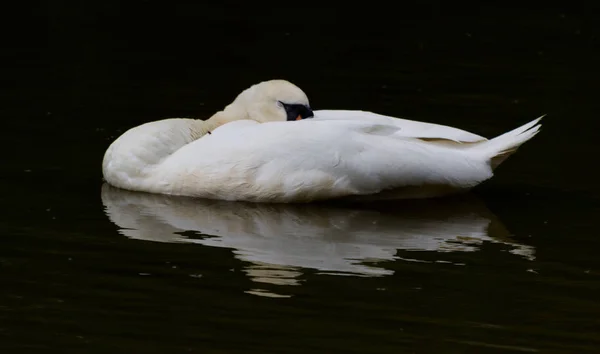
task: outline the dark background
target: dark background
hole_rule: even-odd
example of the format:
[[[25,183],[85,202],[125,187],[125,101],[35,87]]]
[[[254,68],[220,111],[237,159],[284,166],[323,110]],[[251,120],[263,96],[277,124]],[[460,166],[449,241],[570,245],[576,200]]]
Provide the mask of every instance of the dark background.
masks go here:
[[[598,349],[599,292],[597,223],[599,190],[597,169],[600,60],[600,13],[591,2],[570,2],[555,6],[514,3],[399,2],[393,6],[348,2],[321,8],[281,2],[259,7],[255,4],[139,1],[51,2],[24,5],[18,13],[8,11],[2,55],[6,59],[1,110],[3,129],[2,192],[5,204],[0,255],[3,289],[0,296],[0,347],[11,353],[47,351],[102,352],[346,352],[521,352],[533,347],[545,352],[584,353]],[[396,275],[379,280],[305,274],[309,285],[292,289],[293,300],[280,301],[243,295],[248,279],[228,271],[241,265],[227,250],[126,240],[105,217],[99,197],[102,155],[110,142],[125,130],[145,122],[170,117],[208,118],[251,84],[275,78],[288,79],[306,92],[314,109],[358,109],[412,119],[448,124],[491,138],[547,113],[541,133],[512,156],[478,192],[518,239],[537,248],[537,262],[516,261],[493,244],[463,258],[474,267],[455,268],[390,261]],[[201,287],[187,281],[181,270],[159,271],[167,259],[206,274]],[[140,279],[129,275],[150,271],[161,277]],[[485,328],[487,322],[501,323],[501,330]],[[428,292],[410,293],[412,286],[424,287]],[[370,289],[378,287],[389,289],[375,295]]]

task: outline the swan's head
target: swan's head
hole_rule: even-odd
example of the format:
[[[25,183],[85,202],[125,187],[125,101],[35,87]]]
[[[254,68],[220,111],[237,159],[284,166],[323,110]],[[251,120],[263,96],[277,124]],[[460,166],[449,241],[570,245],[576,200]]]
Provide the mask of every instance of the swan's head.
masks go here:
[[[272,80],[262,82],[252,86],[241,93],[225,110],[234,111],[236,115],[260,122],[279,121],[286,121],[299,120],[313,117],[313,112],[310,107],[308,99],[305,93],[299,88],[290,82],[283,80]]]

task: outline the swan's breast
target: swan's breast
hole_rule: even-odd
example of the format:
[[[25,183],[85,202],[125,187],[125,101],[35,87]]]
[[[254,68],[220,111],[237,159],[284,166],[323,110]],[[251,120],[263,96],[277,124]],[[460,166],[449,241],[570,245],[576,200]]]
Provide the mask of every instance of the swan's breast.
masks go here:
[[[194,141],[194,126],[198,120],[173,118],[144,124],[126,131],[111,144],[104,155],[103,164],[103,172],[105,180],[115,186],[126,189],[141,190],[147,189],[149,179],[154,178],[156,168],[167,158],[184,146]]]

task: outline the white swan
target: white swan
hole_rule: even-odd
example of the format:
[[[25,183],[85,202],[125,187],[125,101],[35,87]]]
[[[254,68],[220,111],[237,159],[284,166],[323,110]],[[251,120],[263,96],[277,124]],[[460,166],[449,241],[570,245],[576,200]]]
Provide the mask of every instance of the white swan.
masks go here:
[[[343,197],[392,199],[433,197],[465,191],[492,177],[494,168],[539,131],[538,118],[514,130],[490,140],[456,128],[389,117],[361,111],[315,111],[313,116],[307,97],[298,87],[284,80],[271,80],[255,85],[241,93],[229,106],[206,121],[174,118],[149,123],[130,129],[113,142],[105,154],[103,164],[104,179],[111,185],[129,190],[217,199],[262,202],[306,202]]]

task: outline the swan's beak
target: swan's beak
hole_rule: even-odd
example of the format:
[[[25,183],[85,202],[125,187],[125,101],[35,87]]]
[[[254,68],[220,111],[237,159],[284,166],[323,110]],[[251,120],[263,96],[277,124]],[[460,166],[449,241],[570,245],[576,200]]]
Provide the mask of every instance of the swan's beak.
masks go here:
[[[303,118],[312,118],[314,117],[314,113],[313,112],[309,107],[306,113],[307,115]]]
[[[306,109],[306,110],[298,114],[298,115],[295,120],[300,120],[308,118],[313,118],[314,116],[314,115],[313,111],[309,108]]]
[[[288,104],[281,102],[287,114],[287,121],[300,120],[315,117],[313,112],[308,105],[296,104]]]
[[[299,111],[297,116],[295,120],[300,120],[314,117],[314,114],[310,107],[306,106],[302,106],[302,109]]]

